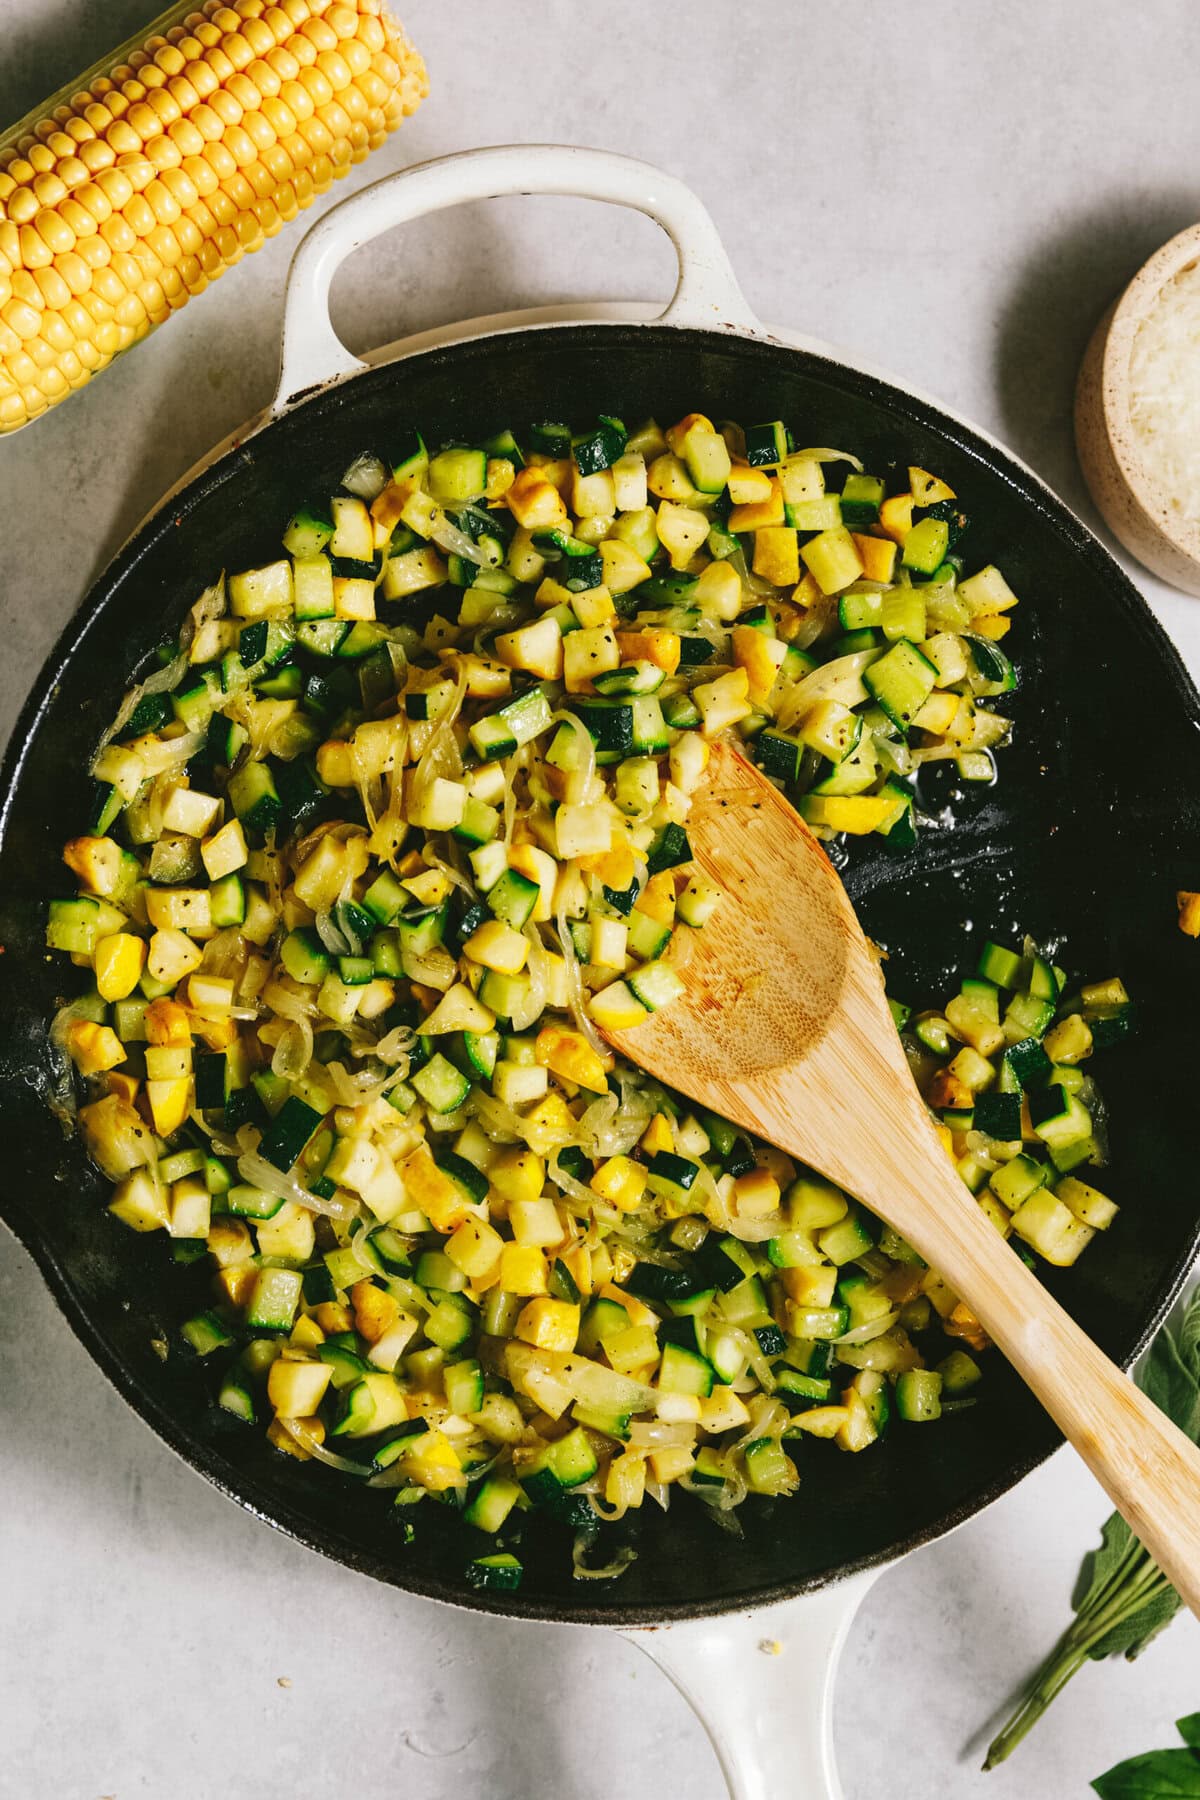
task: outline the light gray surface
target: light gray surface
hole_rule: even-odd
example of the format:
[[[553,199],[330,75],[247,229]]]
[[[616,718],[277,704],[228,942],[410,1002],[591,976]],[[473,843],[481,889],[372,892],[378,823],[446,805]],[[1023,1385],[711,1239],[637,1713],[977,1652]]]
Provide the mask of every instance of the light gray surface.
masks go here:
[[[420,115],[340,192],[434,154],[490,141],[564,139],[636,152],[685,177],[708,202],[759,315],[836,340],[930,391],[1007,439],[1074,504],[1083,504],[1068,433],[1072,377],[1094,316],[1144,255],[1195,216],[1200,117],[1194,99],[1200,16],[1185,0],[901,6],[863,11],[772,3],[736,8],[698,0],[680,14],[615,0],[602,9],[514,0],[502,8],[412,0],[404,17],[431,64],[435,93]],[[25,1800],[389,1797],[647,1796],[665,1789],[718,1800],[723,1786],[702,1732],[667,1682],[625,1642],[590,1632],[491,1623],[396,1595],[311,1556],[239,1513],[169,1455],[113,1395],[66,1330],[24,1254],[0,1233],[0,1584],[5,1628],[0,1646],[0,1797]],[[1077,1561],[1108,1509],[1074,1456],[1065,1452],[987,1515],[880,1580],[856,1623],[841,1675],[837,1733],[848,1800],[1076,1796],[1115,1758],[1171,1741],[1170,1720],[1200,1704],[1200,1629],[1184,1619],[1136,1667],[1087,1668],[1013,1764],[987,1778],[977,1773],[981,1729],[1061,1626]],[[46,650],[92,576],[166,485],[270,396],[284,271],[298,235],[293,227],[67,406],[0,448],[6,575],[0,598],[0,734],[7,730]],[[337,284],[337,316],[357,349],[442,320],[564,298],[667,294],[669,250],[646,221],[571,202],[514,200],[440,216],[362,254]],[[0,0],[0,117],[14,116],[154,12],[132,0]],[[1200,609],[1143,582],[1195,669],[1200,667]]]

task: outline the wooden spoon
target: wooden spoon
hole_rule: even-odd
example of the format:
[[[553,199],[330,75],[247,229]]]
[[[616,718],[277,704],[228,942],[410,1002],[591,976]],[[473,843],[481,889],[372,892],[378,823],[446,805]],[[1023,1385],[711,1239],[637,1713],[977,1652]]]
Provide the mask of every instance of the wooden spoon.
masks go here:
[[[731,747],[714,744],[709,787],[689,815],[688,830],[696,862],[726,895],[686,964],[687,995],[633,1029],[609,1034],[615,1048],[663,1082],[778,1146],[847,1190],[898,1231],[965,1301],[1082,1457],[1193,1611],[1200,1612],[1200,1452],[1083,1333],[987,1220],[951,1162],[912,1079],[886,999],[878,960],[867,943],[844,889],[819,844],[780,792]]]

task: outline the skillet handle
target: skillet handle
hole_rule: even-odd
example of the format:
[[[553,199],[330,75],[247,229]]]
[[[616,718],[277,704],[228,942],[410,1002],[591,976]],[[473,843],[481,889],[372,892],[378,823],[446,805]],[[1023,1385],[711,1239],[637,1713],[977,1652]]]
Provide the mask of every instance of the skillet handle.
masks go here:
[[[280,382],[270,411],[277,416],[317,387],[369,367],[344,348],[328,317],[330,288],[337,269],[350,253],[388,230],[429,213],[467,202],[513,194],[571,195],[631,207],[651,217],[670,237],[678,255],[679,275],[675,293],[657,322],[681,327],[726,328],[761,336],[762,330],[743,297],[712,220],[696,196],[682,182],[639,160],[600,150],[560,145],[511,145],[462,152],[415,166],[382,180],[330,210],[307,232],[292,261],[285,297]]]
[[[732,1800],[844,1800],[834,1753],[833,1700],[838,1662],[858,1608],[881,1571],[871,1569],[812,1594],[753,1612],[622,1633],[661,1667],[696,1712],[716,1751]]]

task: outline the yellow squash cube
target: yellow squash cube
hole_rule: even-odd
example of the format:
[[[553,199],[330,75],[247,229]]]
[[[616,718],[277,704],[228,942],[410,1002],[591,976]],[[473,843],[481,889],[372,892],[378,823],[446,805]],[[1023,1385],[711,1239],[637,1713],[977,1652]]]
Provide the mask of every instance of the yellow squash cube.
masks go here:
[[[67,1048],[81,1075],[88,1076],[99,1074],[116,1067],[126,1059],[126,1048],[112,1029],[87,1020],[75,1020],[69,1028],[67,1035]]]
[[[546,1295],[547,1290],[548,1270],[545,1256],[540,1248],[515,1244],[505,1244],[500,1258],[500,1286],[503,1291],[522,1297]]]
[[[269,1368],[267,1382],[267,1397],[277,1416],[305,1418],[315,1413],[324,1396],[333,1373],[332,1366],[320,1362],[302,1361],[286,1361],[278,1357]]]
[[[646,1188],[647,1174],[644,1165],[627,1156],[618,1155],[608,1159],[596,1168],[589,1184],[595,1192],[622,1211],[635,1211],[640,1205]]]
[[[565,1027],[549,1024],[540,1031],[535,1042],[536,1060],[561,1079],[602,1094],[607,1092],[607,1067],[612,1067],[612,1058],[605,1059],[593,1049],[581,1032]]]
[[[796,529],[786,526],[771,526],[758,529],[755,533],[753,568],[755,573],[779,586],[795,585],[800,577],[798,538]]]
[[[93,959],[98,992],[105,1001],[112,1002],[129,997],[140,980],[146,957],[146,944],[142,939],[130,933],[119,932],[100,937],[96,942]]]
[[[580,1325],[580,1309],[577,1304],[546,1298],[537,1298],[529,1301],[518,1317],[515,1334],[519,1339],[541,1349],[563,1353],[572,1351],[575,1347]]]
[[[500,1261],[504,1244],[499,1234],[486,1222],[473,1218],[464,1221],[445,1243],[444,1252],[448,1259],[473,1281],[480,1281],[491,1275]]]

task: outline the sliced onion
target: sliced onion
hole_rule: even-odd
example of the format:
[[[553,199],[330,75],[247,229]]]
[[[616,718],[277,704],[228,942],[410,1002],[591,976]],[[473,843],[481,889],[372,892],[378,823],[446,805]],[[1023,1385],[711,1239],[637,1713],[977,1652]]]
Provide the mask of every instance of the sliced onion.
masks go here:
[[[365,1480],[371,1472],[367,1466],[327,1450],[307,1429],[300,1420],[278,1415],[279,1423],[312,1458],[340,1472]]]
[[[548,957],[536,924],[529,924],[523,932],[530,946],[527,962],[528,986],[525,996],[511,1012],[512,1029],[519,1033],[533,1025],[545,1011],[548,988]]]
[[[341,478],[341,487],[370,504],[389,483],[391,478],[388,469],[378,457],[369,453],[364,453],[355,458]]]
[[[566,724],[574,730],[580,749],[580,767],[571,773],[568,780],[566,799],[573,803],[581,802],[596,771],[595,743],[583,720],[576,714],[567,710],[555,710],[551,716],[553,721]]]
[[[632,1423],[629,1430],[628,1443],[633,1448],[691,1447],[696,1437],[697,1427],[694,1423],[674,1423],[657,1420],[637,1420]]]
[[[900,1315],[896,1310],[851,1330],[835,1340],[838,1344],[845,1345],[863,1344],[883,1335],[897,1323]]]
[[[593,1190],[559,1167],[557,1160],[557,1150],[546,1166],[549,1177],[562,1192],[577,1202],[579,1209],[578,1216],[583,1219],[594,1217],[600,1222],[615,1225],[625,1216],[605,1201]]]
[[[788,1228],[788,1223],[781,1211],[770,1215],[757,1218],[744,1218],[732,1213],[725,1229],[744,1243],[760,1243],[778,1236]]]
[[[603,1055],[606,1048],[586,1010],[580,967],[565,914],[565,904],[560,903],[555,916],[555,925],[560,951],[565,963],[569,1010],[576,1026],[594,1051]]]
[[[94,1002],[87,996],[81,996],[63,1006],[54,1014],[49,1030],[49,1043],[55,1053],[50,1060],[51,1076],[47,1100],[66,1136],[71,1134],[78,1116],[73,1063],[66,1048],[68,1030],[76,1020],[93,1018]]]
[[[410,1026],[399,1025],[392,1028],[375,1044],[374,1053],[381,1061],[391,1064],[408,1063],[416,1041],[416,1033]]]
[[[315,917],[315,929],[324,948],[332,955],[341,956],[354,954],[347,937],[333,920],[332,915],[328,912],[318,912]]]
[[[487,550],[456,526],[445,512],[439,511],[431,532],[432,539],[445,553],[458,555],[478,566],[485,567],[495,566],[500,559],[494,550]]]
[[[594,1534],[586,1531],[578,1533],[574,1541],[572,1557],[574,1578],[581,1580],[610,1580],[620,1577],[637,1558],[637,1551],[628,1545],[619,1548],[608,1563],[599,1567],[590,1567],[583,1560],[587,1551],[595,1541]]]
[[[179,635],[179,652],[168,664],[157,670],[136,686],[127,694],[111,726],[100,739],[101,749],[120,734],[142,698],[174,689],[187,671],[189,664],[188,650],[197,630],[211,619],[222,616],[225,611],[225,586],[223,575],[219,581],[205,590],[189,611]]]
[[[298,1080],[305,1074],[312,1059],[314,1046],[312,1028],[306,1017],[290,1021],[286,1026],[274,1049],[271,1065],[272,1075],[290,1082]]]
[[[670,1499],[670,1486],[660,1481],[648,1472],[645,1479],[645,1491],[647,1496],[658,1504],[664,1512],[669,1509]]]
[[[780,729],[789,730],[819,701],[837,697],[847,706],[859,705],[867,696],[861,678],[862,672],[878,659],[880,652],[876,647],[836,658],[813,671],[783,693],[777,709],[777,722]]]
[[[864,466],[861,460],[851,453],[836,449],[820,447],[801,450],[791,453],[789,460],[808,460],[822,463],[829,462],[845,461],[851,464],[857,472],[861,473]]]
[[[243,1151],[238,1160],[238,1172],[246,1183],[283,1200],[294,1202],[307,1210],[338,1220],[348,1220],[357,1215],[357,1205],[336,1198],[327,1200],[312,1193],[290,1174],[285,1174],[254,1151]]]

